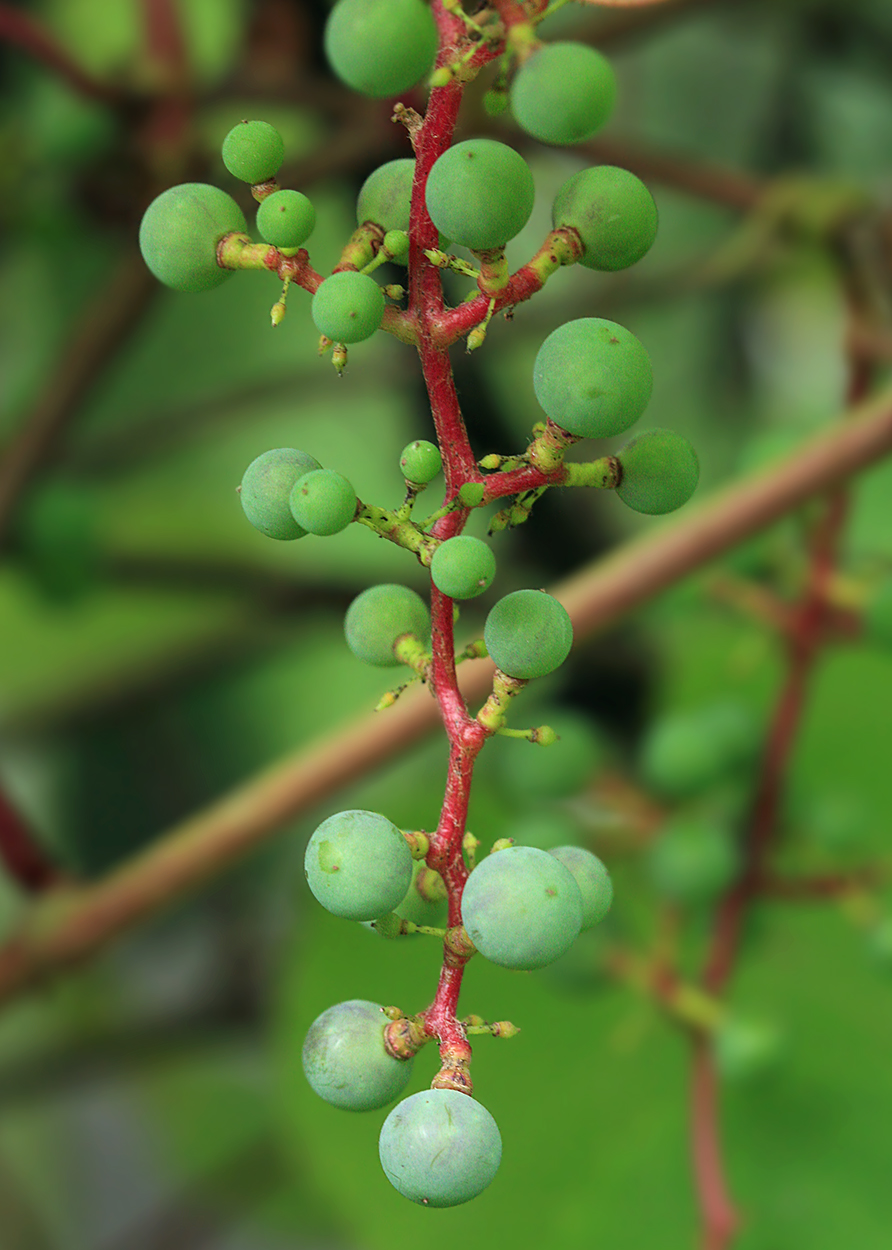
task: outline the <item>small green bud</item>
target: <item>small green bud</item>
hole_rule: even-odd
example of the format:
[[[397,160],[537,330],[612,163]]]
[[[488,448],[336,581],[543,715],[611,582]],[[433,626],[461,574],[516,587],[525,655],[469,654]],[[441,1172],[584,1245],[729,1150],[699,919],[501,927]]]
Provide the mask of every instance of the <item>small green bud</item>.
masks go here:
[[[485,490],[485,485],[481,482],[468,482],[461,487],[458,493],[459,500],[466,507],[475,507],[480,505],[483,501]]]

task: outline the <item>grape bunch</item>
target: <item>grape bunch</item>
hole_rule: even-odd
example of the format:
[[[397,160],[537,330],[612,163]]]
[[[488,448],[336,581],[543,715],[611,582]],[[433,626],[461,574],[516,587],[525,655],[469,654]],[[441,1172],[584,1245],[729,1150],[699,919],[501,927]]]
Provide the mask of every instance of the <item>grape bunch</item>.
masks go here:
[[[241,208],[226,191],[194,182],[165,191],[145,211],[139,239],[147,264],[161,281],[180,291],[210,290],[242,268],[274,273],[283,286],[270,318],[280,324],[292,286],[311,296],[310,317],[339,372],[345,369],[347,346],[373,340],[381,329],[418,350],[431,398],[435,437],[410,440],[398,456],[401,499],[382,507],[362,500],[345,474],[293,446],[261,451],[245,470],[238,493],[247,522],[273,541],[335,536],[355,523],[412,554],[425,582],[417,588],[396,582],[367,586],[349,603],[344,620],[345,644],[358,660],[381,669],[408,668],[410,680],[381,697],[380,711],[392,705],[412,681],[428,684],[440,704],[452,748],[442,818],[436,831],[403,830],[380,812],[349,808],[325,818],[309,838],[303,866],[309,891],[327,911],[394,941],[434,935],[442,944],[445,969],[432,1004],[416,1016],[360,998],[334,1004],[311,1024],[302,1049],[303,1068],[312,1090],[335,1107],[360,1112],[381,1110],[400,1098],[380,1128],[380,1162],[393,1187],[413,1202],[433,1207],[455,1206],[480,1194],[496,1176],[503,1146],[494,1118],[472,1094],[470,1033],[512,1036],[514,1025],[456,1015],[464,965],[476,955],[508,970],[534,970],[557,964],[612,908],[613,883],[602,859],[578,843],[573,825],[553,825],[543,848],[520,836],[500,840],[478,860],[479,842],[464,827],[476,756],[494,740],[525,739],[536,756],[508,786],[514,801],[562,796],[582,784],[602,751],[591,730],[569,719],[564,756],[548,757],[559,736],[550,726],[508,727],[510,705],[529,683],[553,673],[568,659],[574,640],[572,619],[558,597],[529,586],[491,597],[499,570],[492,536],[526,521],[538,497],[553,486],[596,485],[612,489],[632,510],[657,516],[682,506],[698,485],[698,456],[683,436],[665,429],[643,430],[612,455],[568,466],[563,454],[574,441],[623,435],[645,413],[654,383],[648,351],[629,329],[597,316],[571,319],[548,334],[536,357],[532,385],[545,416],[525,452],[474,459],[455,390],[447,351],[464,336],[469,352],[481,346],[496,312],[508,315],[566,263],[609,273],[639,262],[656,240],[658,211],[648,190],[633,174],[610,165],[583,169],[564,182],[553,202],[551,230],[535,255],[512,276],[504,251],[531,220],[536,188],[530,166],[511,145],[485,136],[451,142],[461,85],[497,57],[517,125],[540,141],[567,146],[587,139],[608,121],[617,93],[613,71],[601,53],[577,43],[531,40],[455,3],[433,7],[425,0],[336,0],[325,24],[324,46],[331,68],[345,85],[376,100],[397,97],[430,76],[431,96],[426,117],[396,99],[393,114],[410,132],[418,158],[390,159],[364,178],[356,203],[356,227],[329,274],[317,273],[306,248],[316,225],[315,205],[299,190],[278,186],[286,148],[274,126],[260,120],[236,120],[222,143],[223,166],[258,202],[254,243]],[[652,874],[658,889],[677,900],[703,899],[726,883],[737,868],[735,849],[711,835],[709,872],[692,873],[690,848],[706,827],[680,811],[677,830],[655,843]],[[474,715],[457,685],[456,664],[488,657],[495,666],[491,694]],[[405,1096],[417,1051],[434,1041],[442,1063],[429,1089]],[[472,615],[481,602],[482,635],[456,652],[454,630],[459,608]],[[439,278],[442,268],[476,284],[466,300],[447,305]],[[418,520],[415,505],[443,472],[443,505]],[[473,511],[498,504],[486,538],[463,533]],[[713,737],[743,767],[743,746],[719,716]],[[386,260],[404,266],[406,287],[379,282],[374,275]],[[440,38],[445,28],[469,31],[465,43]],[[444,250],[454,243],[471,251],[473,264]]]

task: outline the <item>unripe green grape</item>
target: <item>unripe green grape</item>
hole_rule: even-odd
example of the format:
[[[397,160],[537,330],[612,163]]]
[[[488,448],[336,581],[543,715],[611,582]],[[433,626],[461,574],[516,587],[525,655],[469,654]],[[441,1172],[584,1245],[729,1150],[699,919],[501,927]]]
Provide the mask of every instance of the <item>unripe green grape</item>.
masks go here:
[[[157,197],[148,207],[142,219],[139,232],[139,246],[147,266],[157,279],[173,289],[184,292],[199,292],[217,287],[234,272],[217,264],[217,245],[223,236],[233,232],[244,233],[247,229],[244,216],[235,201],[219,188],[201,183],[188,183],[172,187]]]
[[[365,810],[348,810],[329,817],[319,825],[310,838],[305,855],[305,871],[309,887],[315,898],[332,914],[351,920],[371,920],[390,912],[403,900],[411,881],[413,862],[408,844],[399,829],[383,815]]]
[[[407,481],[421,485],[426,485],[441,471],[442,459],[439,448],[434,444],[425,440],[414,440],[403,449],[400,459],[400,469]]]
[[[675,510],[687,502],[696,490],[699,478],[699,462],[696,451],[684,437],[672,431],[660,429],[650,429],[635,436],[616,455],[622,470],[620,483],[616,488],[617,495],[631,510],[650,515],[661,515]]]
[[[278,248],[299,248],[311,235],[316,223],[315,210],[310,200],[299,191],[284,189],[272,193],[262,201],[258,209],[256,221],[258,231],[264,241]]]
[[[222,150],[223,163],[233,176],[249,184],[254,185],[268,181],[278,173],[284,158],[284,142],[278,131],[267,122],[255,120],[243,120],[231,129],[223,141]]]
[[[311,1025],[302,1048],[302,1065],[308,1082],[315,1093],[334,1106],[351,1111],[368,1111],[383,1107],[401,1094],[411,1076],[414,1059],[400,1060],[388,1054],[384,1042],[384,1031],[388,1023],[381,1005],[365,1000],[349,1000],[327,1009]]]
[[[379,1155],[385,1175],[399,1193],[416,1203],[435,1208],[443,1208],[461,1204],[479,1195],[494,1179],[501,1160],[502,1145],[499,1130],[491,1114],[479,1103],[464,1093],[450,1089],[430,1089],[418,1092],[399,1103],[389,1114],[382,1127],[379,1139]]]
[[[540,47],[523,64],[514,77],[510,94],[511,108],[518,125],[529,134],[543,142],[560,145],[574,144],[590,138],[606,123],[613,109],[616,97],[616,80],[612,67],[605,57],[593,48],[576,42],[557,42]]]
[[[307,532],[294,518],[290,508],[290,496],[295,483],[308,472],[321,469],[319,462],[308,453],[291,448],[279,448],[262,453],[247,468],[242,480],[239,494],[241,505],[249,522],[258,530],[269,537],[280,540],[291,540],[303,537]]]
[[[660,893],[677,903],[697,903],[709,901],[729,887],[740,868],[740,854],[734,839],[724,826],[694,815],[679,815],[666,824],[647,852],[647,868],[651,881]]]
[[[642,415],[650,399],[652,388],[652,367],[647,351],[631,332],[614,322],[597,318],[582,318],[561,325],[545,339],[536,357],[533,379],[537,399],[548,416],[564,430],[579,437],[603,438],[622,433]]]
[[[345,633],[348,646],[357,657],[367,663],[383,667],[397,666],[400,662],[394,654],[393,648],[398,638],[409,633],[426,643],[430,636],[430,617],[428,607],[416,592],[397,584],[383,584],[370,587],[351,602],[345,617]]]
[[[688,711],[676,712],[661,717],[652,724],[642,744],[641,753],[641,773],[646,784],[666,798],[680,799],[697,795],[751,762],[759,746],[759,728],[746,707],[730,702],[723,702]]]
[[[534,198],[534,184],[531,171],[521,156],[513,148],[494,140],[477,138],[456,144],[441,155],[431,169],[426,186],[426,204],[433,223],[444,235],[461,245],[477,251],[501,247],[519,233],[530,217]]]
[[[530,679],[547,675],[561,665],[568,656],[573,640],[572,623],[566,610],[554,597],[543,591],[528,589],[514,592],[499,600],[490,611],[484,626],[484,640],[489,654],[500,670],[510,676],[520,679]]]
[[[293,488],[289,498],[289,505],[293,517],[306,532],[319,536],[328,536],[341,532],[354,518],[357,505],[357,496],[351,483],[342,475],[331,469],[316,469],[299,478]]]
[[[461,535],[445,540],[435,551],[430,565],[432,581],[442,593],[454,599],[470,599],[484,592],[492,583],[496,570],[495,556],[490,547],[483,541],[474,537]]]
[[[548,853],[554,856],[572,875],[580,891],[583,907],[581,931],[586,931],[602,921],[610,909],[613,899],[613,884],[608,870],[600,858],[584,848],[574,845],[566,845],[550,849]]]
[[[384,98],[408,90],[429,72],[435,60],[438,42],[437,31],[429,5],[422,0],[338,0],[328,17],[324,34],[325,52],[330,65],[339,78],[357,92],[375,98]]]
[[[749,1019],[731,1015],[724,1020],[714,1034],[713,1047],[718,1072],[724,1079],[734,1082],[744,1082],[764,1075],[777,1064],[783,1052],[783,1039],[779,1028],[769,1021]]]
[[[863,620],[864,635],[870,642],[881,648],[892,648],[892,576],[881,582],[875,589],[865,606]]]
[[[485,958],[505,968],[530,970],[543,967],[558,958],[568,950],[580,931],[583,913],[582,897],[574,877],[566,867],[547,852],[535,848],[513,845],[490,854],[470,872],[462,897],[463,923],[471,940]]]
[[[588,268],[601,271],[617,271],[634,264],[646,254],[655,241],[658,225],[657,209],[649,190],[635,175],[620,167],[599,166],[580,171],[565,182],[558,192],[553,205],[553,223],[556,228],[571,227],[576,229],[585,249],[579,263]]]
[[[382,290],[370,275],[352,271],[342,271],[333,274],[321,283],[312,299],[311,314],[315,325],[320,332],[335,342],[354,343],[370,338],[379,327],[383,318],[385,303]]]
[[[411,158],[400,158],[385,163],[373,171],[365,180],[358,195],[356,212],[358,225],[370,220],[386,232],[392,230],[409,231],[411,194],[416,162]]]
[[[536,721],[548,723],[558,733],[558,741],[548,746],[515,741],[509,738],[497,738],[494,753],[500,780],[516,797],[533,799],[568,797],[577,793],[592,777],[603,764],[606,752],[603,736],[589,718],[581,713],[561,707],[537,712]]]
[[[387,231],[382,242],[382,248],[388,258],[397,263],[406,264],[409,252],[410,244],[409,236],[406,231],[393,229]]]

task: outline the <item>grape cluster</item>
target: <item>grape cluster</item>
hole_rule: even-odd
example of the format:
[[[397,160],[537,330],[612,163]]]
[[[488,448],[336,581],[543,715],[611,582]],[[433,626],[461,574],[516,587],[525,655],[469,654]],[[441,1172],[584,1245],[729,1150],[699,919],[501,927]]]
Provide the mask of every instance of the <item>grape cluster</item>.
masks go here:
[[[276,185],[286,152],[278,131],[262,120],[234,124],[223,143],[223,163],[259,202],[255,223],[262,243],[251,244],[240,208],[225,192],[198,183],[173,188],[148,206],[139,237],[151,271],[176,290],[214,288],[237,267],[274,270],[284,287],[272,321],[279,324],[290,282],[312,292],[311,319],[342,369],[347,345],[369,340],[382,325],[419,344],[438,329],[418,306],[419,265],[447,267],[475,279],[489,309],[469,334],[483,334],[509,278],[503,249],[531,219],[534,179],[526,161],[506,143],[476,136],[440,150],[422,182],[410,157],[388,161],[365,178],[356,203],[357,227],[330,276],[316,274],[302,248],[316,225],[315,209],[305,194]],[[382,939],[437,933],[456,967],[476,954],[506,969],[533,970],[555,964],[608,915],[613,897],[612,879],[600,858],[575,843],[573,822],[552,821],[543,847],[507,838],[477,862],[475,838],[445,848],[442,836],[402,830],[382,813],[351,808],[323,819],[308,841],[304,864],[309,891],[333,915],[375,929]],[[417,680],[432,682],[442,703],[442,672],[451,668],[453,604],[487,595],[498,571],[491,543],[462,533],[468,510],[511,494],[512,486],[463,471],[441,434],[441,445],[416,438],[400,454],[404,502],[391,510],[365,505],[346,476],[295,447],[266,450],[247,467],[238,491],[250,525],[276,541],[332,536],[356,521],[412,552],[430,577],[431,605],[412,588],[396,583],[369,586],[351,601],[343,621],[347,646],[359,660],[380,668],[408,666]],[[470,1096],[470,1081],[429,1012],[411,1018],[363,998],[334,1004],[312,1023],[303,1046],[303,1068],[314,1091],[337,1108],[376,1111],[403,1097],[382,1125],[379,1143],[381,1166],[397,1191],[419,1204],[442,1208],[467,1201],[487,1188],[499,1168],[502,1138],[490,1113]],[[505,726],[508,703],[526,682],[552,673],[566,660],[573,644],[572,620],[560,601],[542,589],[524,587],[489,604],[481,638],[454,659],[489,656],[497,668],[490,700],[464,726],[476,752],[496,734],[529,738],[536,756],[510,790],[520,802],[565,796],[586,782],[604,754],[591,726],[568,719],[563,755],[554,729],[516,730]],[[649,354],[633,333],[612,321],[586,316],[556,328],[541,345],[534,367],[534,390],[547,419],[525,455],[493,458],[528,482],[540,466],[533,448],[548,438],[562,450],[575,439],[613,437],[631,428],[648,406],[653,382]],[[626,170],[598,165],[569,177],[553,200],[553,230],[527,269],[532,279],[573,260],[598,271],[620,271],[643,257],[657,237],[657,210],[646,186]],[[435,17],[428,0],[335,0],[325,27],[325,50],[334,72],[351,88],[377,99],[407,91],[433,70],[439,44]],[[544,142],[565,145],[586,140],[607,121],[617,93],[613,71],[598,51],[572,42],[514,47],[507,40],[510,104],[520,128]],[[641,432],[605,461],[604,479],[634,511],[659,515],[681,506],[696,489],[697,455],[681,435],[662,429]],[[655,886],[674,901],[699,901],[724,887],[738,869],[736,849],[695,814],[681,811],[654,846],[650,867]],[[436,1035],[444,1062],[433,1088],[404,1097],[416,1051]],[[721,768],[743,766],[746,744],[729,719],[717,715],[710,731]],[[386,259],[409,265],[409,309],[386,308],[385,298],[402,301],[403,287],[380,285],[372,273]],[[447,457],[445,504],[423,523],[412,519],[416,498],[439,474]],[[650,749],[644,769],[696,791],[696,760],[687,783],[678,782],[671,743]],[[419,251],[411,205],[415,185],[415,209],[439,235],[439,251]],[[519,490],[508,508],[510,525],[523,521],[541,487]],[[477,254],[473,265],[443,252],[449,239]],[[465,1028],[502,1029],[457,1019],[452,1003],[448,1022],[465,1041]],[[443,306],[442,356],[457,309]],[[485,35],[469,41],[469,58],[492,51]],[[431,84],[443,88],[455,68],[440,63]],[[416,116],[404,107],[395,113],[412,125]]]
[[[241,506],[249,522],[264,535],[282,541],[294,540],[310,534],[326,536],[340,532],[354,519],[359,503],[352,485],[343,475],[321,466],[317,460],[306,452],[291,448],[278,448],[262,453],[246,469],[239,490]]]
[[[460,906],[466,938],[490,961],[508,969],[539,969],[567,952],[579,933],[601,922],[611,906],[613,891],[609,874],[598,857],[578,846],[561,846],[549,852],[511,844],[490,854],[469,873]],[[465,1091],[445,1086],[421,1091],[402,1100],[387,1116],[379,1136],[380,1162],[389,1180],[402,1195],[421,1205],[444,1208],[465,1202],[481,1193],[495,1177],[501,1158],[501,1137],[493,1116]],[[350,809],[324,819],[311,836],[305,853],[305,872],[310,891],[328,911],[347,920],[373,921],[384,936],[400,933],[414,883],[423,873],[435,879],[426,894],[444,893],[439,876],[419,860],[414,871],[410,839],[380,813]],[[393,1012],[367,1000],[348,1000],[325,1010],[310,1026],[301,1052],[305,1075],[314,1092],[336,1107],[354,1111],[377,1110],[400,1096],[411,1077],[413,1052],[394,1049],[387,1035]]]

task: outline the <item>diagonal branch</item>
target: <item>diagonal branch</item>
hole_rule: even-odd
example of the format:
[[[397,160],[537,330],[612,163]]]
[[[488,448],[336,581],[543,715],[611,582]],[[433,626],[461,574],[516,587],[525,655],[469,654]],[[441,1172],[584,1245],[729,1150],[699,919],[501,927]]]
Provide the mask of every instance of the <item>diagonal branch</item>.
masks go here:
[[[161,838],[156,844],[92,886],[54,890],[42,898],[0,952],[0,1001],[10,999],[48,976],[97,953],[121,934],[207,882],[268,839],[277,830],[346,783],[361,776],[439,724],[438,708],[425,689],[416,688],[385,714],[366,716],[311,748],[281,762]],[[672,583],[699,568],[810,499],[827,491],[892,451],[892,392],[887,391],[857,408],[825,434],[797,450],[793,458],[730,487],[682,517],[628,544],[613,555],[553,589],[572,615],[578,639],[604,628],[655,597]],[[483,699],[492,685],[492,664],[462,665],[462,692],[470,700]]]

